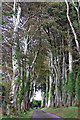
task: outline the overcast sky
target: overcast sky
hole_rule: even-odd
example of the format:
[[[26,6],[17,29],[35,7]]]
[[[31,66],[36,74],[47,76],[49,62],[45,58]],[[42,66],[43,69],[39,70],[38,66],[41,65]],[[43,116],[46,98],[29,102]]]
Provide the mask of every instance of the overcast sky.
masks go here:
[[[37,100],[42,100],[41,97],[41,91],[40,89],[37,93],[36,91],[36,95],[34,99]]]

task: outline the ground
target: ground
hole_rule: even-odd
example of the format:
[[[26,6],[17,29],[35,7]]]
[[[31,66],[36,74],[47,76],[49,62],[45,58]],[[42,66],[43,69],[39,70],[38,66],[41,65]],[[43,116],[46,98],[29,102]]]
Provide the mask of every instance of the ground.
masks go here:
[[[59,116],[63,118],[78,118],[78,107],[69,107],[63,108],[65,107],[59,108],[55,108],[52,107],[48,108],[44,108],[42,109],[48,112],[52,113]]]
[[[12,120],[13,120],[12,117],[15,120],[16,119],[15,118],[19,118],[22,119],[20,118],[24,119],[22,118],[28,118],[28,120],[30,120],[33,114],[33,111],[35,110],[31,109],[25,113],[20,113],[19,111],[17,116],[11,116],[13,115],[7,116],[2,116],[3,119],[1,120],[5,120],[5,119],[6,117],[7,119],[6,120],[9,120],[10,120],[10,119],[11,118],[11,120]],[[19,120],[20,119],[18,119],[18,120]]]
[[[33,114],[32,119],[33,120],[33,118],[37,119],[35,118],[40,118],[42,120],[46,119],[44,118],[52,119],[53,117],[53,120],[55,120],[56,117],[57,119],[64,120],[62,118],[60,119],[60,117],[53,114],[47,112],[43,110],[37,110],[39,109],[35,110]]]
[[[30,111],[26,111],[26,113],[18,113],[18,115],[16,116],[11,116],[13,115],[9,116],[3,116],[3,118],[7,118],[6,120],[8,120],[9,119],[10,120],[9,118],[12,120],[14,120],[12,118],[16,119],[14,118],[22,118],[22,119],[23,120],[24,117],[25,120],[27,117],[27,120],[37,120],[38,117],[40,120],[48,119],[46,118],[54,120],[57,118],[57,120],[59,119],[60,120],[65,120],[65,118],[68,118],[67,120],[69,120],[69,118],[74,118],[73,119],[75,120],[75,118],[78,118],[78,107],[71,107],[63,108],[65,107],[59,108],[55,108],[51,107],[49,108],[45,108],[39,109],[33,110],[35,109],[30,109]],[[6,119],[2,119],[4,120]]]

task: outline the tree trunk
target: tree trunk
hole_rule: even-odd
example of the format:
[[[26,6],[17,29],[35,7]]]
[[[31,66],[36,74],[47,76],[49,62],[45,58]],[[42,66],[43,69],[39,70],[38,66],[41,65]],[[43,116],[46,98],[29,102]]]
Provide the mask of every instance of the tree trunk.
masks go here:
[[[79,28],[80,26],[80,0],[78,0],[78,5],[79,3],[78,8],[78,18]]]
[[[51,74],[49,77],[49,98],[48,103],[48,107],[51,107],[52,103],[52,79],[53,81]]]
[[[67,88],[68,78],[68,74],[66,70],[67,68],[65,66],[65,87],[66,85],[65,94],[65,102],[67,107],[67,98],[68,100],[67,95]]]
[[[62,43],[63,55],[63,59],[62,72],[62,82],[63,80],[62,85],[62,103],[64,106],[65,108],[66,95],[66,90],[65,92],[66,88],[66,86],[65,82],[66,84],[65,79],[65,55],[64,51],[65,53],[64,48],[64,41],[62,37]]]
[[[45,107],[45,92],[42,91],[41,93],[42,99],[41,103],[41,107]]]
[[[71,79],[72,69],[72,61],[73,63],[72,58],[72,54],[71,41],[69,33],[69,32],[68,30],[68,34],[69,40],[68,41],[69,53],[69,73],[68,77],[69,75],[68,84],[69,87],[69,84],[73,85],[72,84],[72,77]],[[71,104],[72,100],[72,92],[74,92],[70,90],[72,90],[71,86],[72,87],[71,85],[69,88],[70,89],[69,92],[69,105],[72,106],[72,102]],[[70,78],[71,80],[69,80]],[[70,81],[71,83],[69,83]]]
[[[20,100],[19,103],[19,110],[21,113],[21,104],[22,100]]]
[[[46,77],[46,107],[48,107],[48,93],[49,95],[48,90],[48,77]]]
[[[11,115],[11,108],[10,110],[11,105],[9,103],[7,107],[8,109],[8,115]]]
[[[53,100],[52,89],[53,85],[52,87],[53,83],[53,54],[51,49],[50,54],[50,63],[49,63],[51,68],[50,73],[51,71],[51,75],[49,77],[49,94],[48,107],[52,106]]]
[[[25,98],[27,101],[26,100],[27,108],[25,109],[29,110],[30,97],[30,73],[27,69],[27,80],[26,89],[26,93]]]
[[[80,48],[78,39],[74,26],[73,28],[73,23],[71,21],[69,14],[69,7],[68,0],[65,0],[67,7],[67,17],[71,28],[74,36],[77,49],[77,50],[80,56]],[[79,3],[80,5],[80,2]]]
[[[18,8],[17,19],[14,14],[13,16],[14,30],[13,36],[13,40],[12,53],[12,58],[13,70],[13,74],[12,87],[13,100],[12,103],[13,107],[17,107],[16,104],[16,93],[17,95],[16,90],[17,82],[15,87],[15,81],[18,79],[19,75],[18,77],[20,70],[19,72],[19,68],[20,66],[18,64],[19,60],[18,62],[19,57],[18,59],[19,55],[18,57],[19,52],[17,46],[19,42],[18,43],[19,40],[16,41],[17,32],[18,30],[17,31],[18,27],[18,26],[20,22],[20,20],[21,8],[19,5]],[[16,4],[14,0],[14,10],[13,8],[15,14],[15,8],[16,10],[15,5]]]
[[[6,112],[7,109],[7,104],[5,100],[2,102],[2,115],[7,115],[7,112],[6,114],[7,111]]]
[[[27,82],[30,82],[28,81],[29,73],[29,61],[28,56],[29,46],[28,48],[29,37],[27,33],[27,37],[26,39],[24,35],[24,43],[25,45],[24,49],[24,53],[25,59],[24,57],[25,61],[25,65],[26,77],[24,83],[25,81],[24,88],[24,93],[25,91],[24,96],[24,104],[25,108],[24,106],[24,111],[26,111],[28,106],[28,97],[27,99],[28,95],[28,91],[27,88],[29,89],[27,85]]]
[[[26,112],[26,99],[24,99],[24,112]]]

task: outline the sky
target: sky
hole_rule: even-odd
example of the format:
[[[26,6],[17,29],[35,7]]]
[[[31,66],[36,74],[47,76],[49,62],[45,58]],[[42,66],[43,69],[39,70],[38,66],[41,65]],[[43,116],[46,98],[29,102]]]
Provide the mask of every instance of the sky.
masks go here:
[[[34,99],[37,100],[42,100],[41,97],[41,90],[37,91],[35,96]]]

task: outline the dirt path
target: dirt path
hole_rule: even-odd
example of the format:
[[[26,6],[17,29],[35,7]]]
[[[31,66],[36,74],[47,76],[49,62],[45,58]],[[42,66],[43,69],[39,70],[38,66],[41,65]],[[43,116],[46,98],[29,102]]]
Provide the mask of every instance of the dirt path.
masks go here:
[[[63,119],[53,114],[47,112],[43,110],[37,110],[39,109],[35,110],[31,119],[32,120],[47,120],[45,119],[50,120],[50,119],[53,120],[63,120]]]

